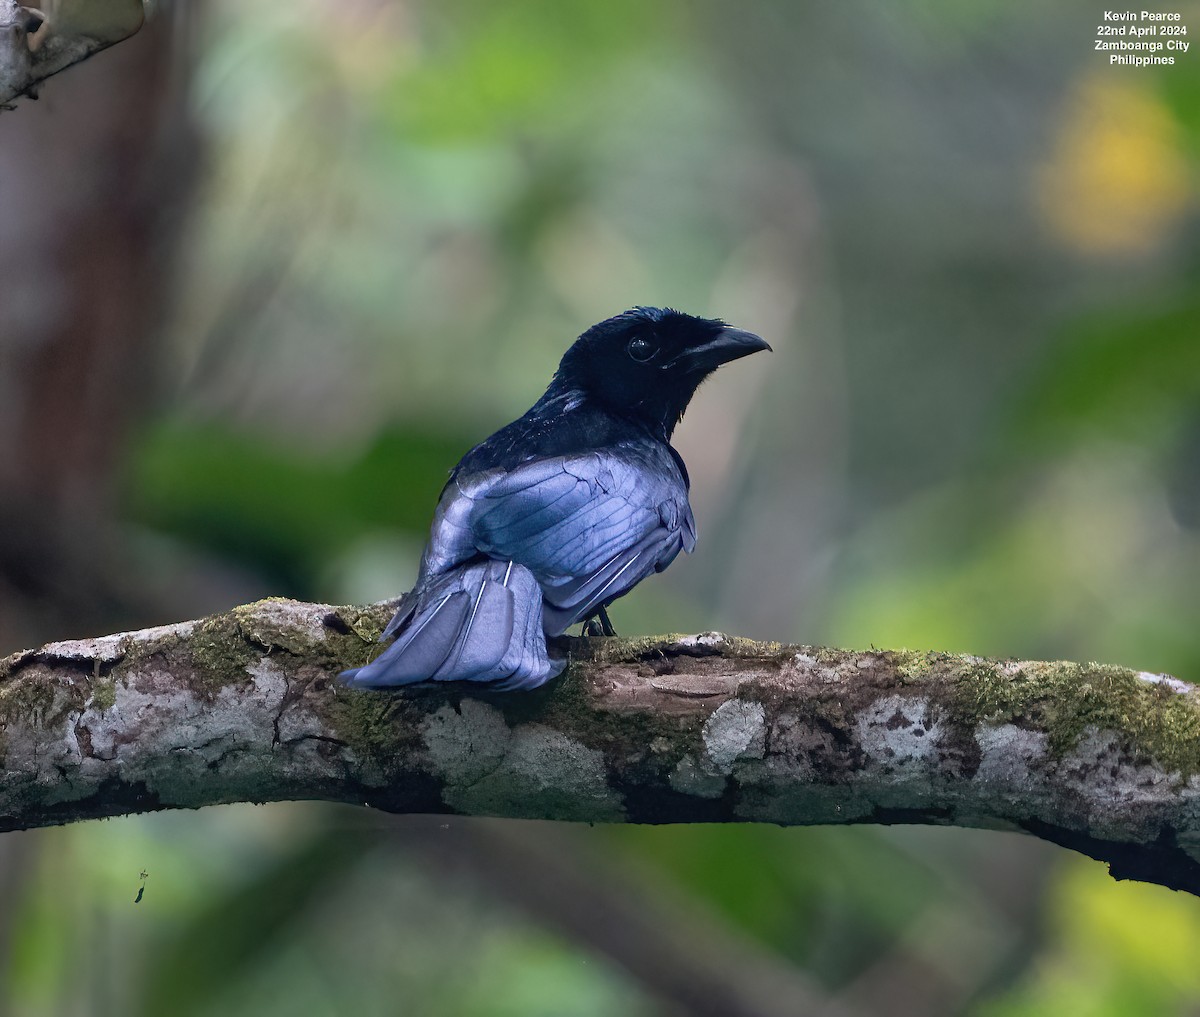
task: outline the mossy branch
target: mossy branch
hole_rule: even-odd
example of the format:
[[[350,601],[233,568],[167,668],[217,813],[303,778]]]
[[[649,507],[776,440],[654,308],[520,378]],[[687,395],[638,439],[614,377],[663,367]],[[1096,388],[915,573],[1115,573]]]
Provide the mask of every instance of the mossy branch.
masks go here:
[[[346,690],[334,674],[372,657],[389,605],[360,609],[268,600],[194,622],[42,647],[0,660],[0,831],[113,815],[229,802],[319,799],[355,803],[390,811],[620,822],[924,823],[1021,830],[1107,861],[1113,874],[1200,893],[1200,693],[1177,679],[1105,665],[1016,661],[905,651],[849,651],[755,642],[719,635],[559,641],[573,663],[561,679],[534,693],[491,694],[459,687],[386,693]]]

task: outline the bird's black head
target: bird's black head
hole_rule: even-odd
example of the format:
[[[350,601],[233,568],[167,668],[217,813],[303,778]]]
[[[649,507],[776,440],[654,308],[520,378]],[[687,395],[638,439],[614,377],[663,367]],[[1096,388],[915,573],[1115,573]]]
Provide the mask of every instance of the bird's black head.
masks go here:
[[[700,383],[722,364],[771,347],[760,337],[728,326],[720,320],[700,318],[667,308],[639,307],[602,322],[585,331],[563,356],[552,387],[574,390],[614,412],[635,418],[669,438]]]

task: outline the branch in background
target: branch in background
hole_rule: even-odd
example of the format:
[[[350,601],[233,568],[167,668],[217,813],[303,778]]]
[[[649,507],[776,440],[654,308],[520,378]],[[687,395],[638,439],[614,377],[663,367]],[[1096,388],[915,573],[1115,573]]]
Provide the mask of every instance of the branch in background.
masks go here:
[[[151,571],[162,559],[140,553],[137,538],[116,526],[115,509],[130,428],[161,389],[154,368],[164,332],[163,315],[199,163],[199,141],[185,88],[197,5],[170,4],[130,40],[92,64],[55,82],[49,102],[29,105],[1,120],[0,177],[10,199],[0,225],[0,275],[5,281],[0,307],[0,555],[0,654],[42,642],[64,631],[110,631],[200,614],[262,593],[206,593],[198,576],[212,574],[200,564],[173,562],[160,581]],[[86,0],[85,14],[112,12],[109,0]],[[64,4],[42,3],[53,24],[63,24]],[[0,54],[11,39],[0,31]],[[12,9],[0,0],[0,17]]]
[[[17,829],[127,813],[241,801],[320,799],[362,804],[397,813],[450,813],[597,822],[919,823],[1020,830],[1107,861],[1113,875],[1200,893],[1200,700],[1194,687],[1172,678],[1103,665],[1009,661],[905,651],[852,651],[758,643],[717,634],[626,640],[562,640],[574,664],[561,680],[533,693],[499,695],[459,688],[382,693],[346,691],[333,674],[368,659],[391,607],[343,608],[270,599],[198,621],[93,639],[50,644],[0,661],[0,829]]]
[[[543,824],[449,823],[433,820],[405,820],[391,826],[394,841],[458,887],[470,880],[513,905],[542,927],[552,929],[616,963],[673,1013],[702,1017],[853,1017],[865,1013],[831,998],[799,972],[683,895],[677,895],[660,879],[626,860],[616,862],[573,828]]]
[[[144,22],[142,0],[45,0],[40,7],[20,5],[13,0],[0,0],[0,109],[20,96],[36,97],[34,87],[49,77],[136,33]]]

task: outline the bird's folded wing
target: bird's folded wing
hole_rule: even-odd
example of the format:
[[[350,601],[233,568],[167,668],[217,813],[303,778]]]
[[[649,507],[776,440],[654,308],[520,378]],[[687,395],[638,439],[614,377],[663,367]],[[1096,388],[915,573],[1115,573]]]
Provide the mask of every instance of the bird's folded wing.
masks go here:
[[[546,631],[552,635],[589,616],[654,571],[664,569],[681,549],[692,550],[696,534],[683,480],[666,450],[632,449],[535,460],[505,474],[473,494],[470,528],[476,546],[491,557],[517,561],[531,570],[541,583],[546,601]]]

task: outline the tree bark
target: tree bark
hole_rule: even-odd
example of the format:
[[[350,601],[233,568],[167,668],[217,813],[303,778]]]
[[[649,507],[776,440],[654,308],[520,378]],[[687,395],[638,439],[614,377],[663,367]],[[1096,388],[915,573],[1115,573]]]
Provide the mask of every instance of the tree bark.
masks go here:
[[[1106,665],[995,660],[937,653],[839,650],[755,642],[714,633],[634,639],[562,639],[556,645],[573,663],[560,680],[532,693],[495,694],[459,686],[380,693],[345,690],[334,675],[371,657],[391,606],[334,607],[271,599],[202,620],[92,639],[54,643],[0,660],[0,831],[114,815],[230,802],[314,799],[348,802],[400,813],[448,813],[595,822],[919,823],[1020,830],[1108,862],[1114,877],[1139,879],[1200,894],[1200,697],[1191,685],[1173,678]]]
[[[36,97],[35,88],[44,80],[137,32],[144,20],[141,0],[46,0],[41,4],[20,5],[14,0],[0,0],[0,110],[19,96]]]

